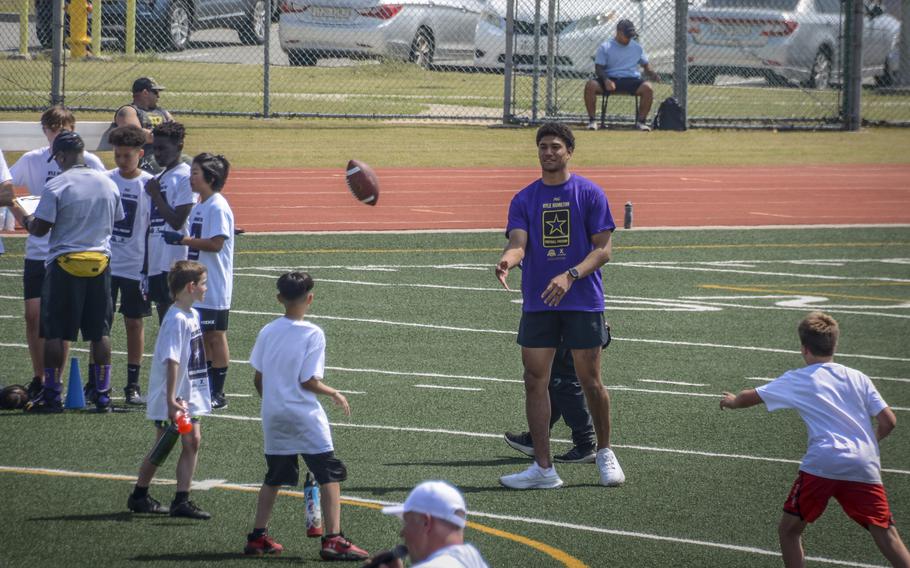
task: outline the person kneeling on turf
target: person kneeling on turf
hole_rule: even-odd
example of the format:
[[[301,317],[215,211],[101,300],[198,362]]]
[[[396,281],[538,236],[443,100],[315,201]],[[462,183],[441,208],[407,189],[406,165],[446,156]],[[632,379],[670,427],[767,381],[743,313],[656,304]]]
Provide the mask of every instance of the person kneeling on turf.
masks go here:
[[[346,467],[335,455],[327,416],[316,395],[326,395],[349,416],[351,411],[348,402],[340,392],[324,384],[325,358],[325,336],[322,329],[304,319],[313,298],[313,280],[307,273],[290,271],[277,279],[278,301],[285,307],[285,315],[266,325],[259,333],[250,357],[250,363],[255,370],[254,384],[262,399],[261,415],[266,459],[268,470],[259,493],[253,532],[248,535],[244,554],[280,554],[284,548],[267,534],[267,526],[280,487],[284,485],[297,486],[299,479],[298,453],[302,457],[319,485],[322,513],[326,534],[322,537],[320,555],[323,560],[363,560],[369,557],[368,553],[355,545],[341,533],[340,510],[340,483],[348,478]]]

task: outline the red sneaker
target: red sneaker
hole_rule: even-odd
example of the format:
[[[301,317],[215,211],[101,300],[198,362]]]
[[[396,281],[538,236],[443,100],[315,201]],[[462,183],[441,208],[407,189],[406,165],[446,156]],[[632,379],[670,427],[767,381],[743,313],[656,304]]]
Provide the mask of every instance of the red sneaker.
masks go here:
[[[280,555],[283,550],[283,546],[266,534],[260,537],[253,539],[252,535],[248,535],[248,540],[244,550],[244,554],[249,555],[263,555],[267,554]]]
[[[323,560],[360,561],[368,559],[370,555],[367,551],[356,546],[341,533],[325,537],[322,537],[322,545],[320,555]]]

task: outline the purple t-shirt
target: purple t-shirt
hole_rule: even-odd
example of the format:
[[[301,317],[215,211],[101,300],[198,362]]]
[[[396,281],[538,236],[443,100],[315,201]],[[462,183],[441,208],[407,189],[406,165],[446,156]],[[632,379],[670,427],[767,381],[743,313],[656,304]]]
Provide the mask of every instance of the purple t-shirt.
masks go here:
[[[600,312],[604,310],[604,300],[600,270],[575,282],[557,307],[546,306],[540,296],[553,277],[579,264],[593,249],[591,235],[616,229],[607,199],[602,189],[589,180],[573,173],[566,183],[554,186],[546,185],[539,179],[514,196],[510,204],[506,236],[515,228],[528,232],[528,243],[522,263],[522,281],[523,311],[530,312],[550,310]]]

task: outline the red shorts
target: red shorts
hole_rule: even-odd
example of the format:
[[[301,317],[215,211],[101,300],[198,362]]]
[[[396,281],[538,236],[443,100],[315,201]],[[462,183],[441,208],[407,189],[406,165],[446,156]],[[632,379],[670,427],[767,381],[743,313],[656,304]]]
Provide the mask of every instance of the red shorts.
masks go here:
[[[820,477],[801,471],[796,480],[784,505],[784,512],[797,516],[808,524],[819,518],[824,511],[830,498],[834,497],[849,517],[865,528],[872,525],[888,529],[893,524],[893,520],[883,485],[831,479]]]

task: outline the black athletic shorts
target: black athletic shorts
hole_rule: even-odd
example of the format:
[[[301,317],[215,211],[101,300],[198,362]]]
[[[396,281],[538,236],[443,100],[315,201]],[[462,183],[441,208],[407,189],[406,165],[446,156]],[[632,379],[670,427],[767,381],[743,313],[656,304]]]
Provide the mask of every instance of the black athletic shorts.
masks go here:
[[[638,89],[645,81],[640,78],[616,78],[610,77],[609,79],[614,82],[616,88],[614,92],[619,93],[635,94]],[[599,77],[595,77],[605,94],[607,91],[605,84]]]
[[[171,297],[168,285],[168,271],[160,274],[148,277],[148,300],[159,305],[171,305],[174,301]]]
[[[331,452],[316,454],[300,454],[309,470],[313,473],[317,483],[322,484],[334,482],[344,482],[347,478],[346,465]],[[276,486],[297,486],[299,481],[299,463],[296,454],[288,455],[273,455],[265,454],[268,469],[264,481],[265,485]]]
[[[41,260],[37,260],[25,259],[23,275],[24,300],[36,298],[41,298],[43,282],[46,273],[45,262]]]
[[[127,318],[137,319],[147,317],[151,315],[151,302],[144,298],[140,288],[140,281],[123,277],[111,276],[111,293],[112,305],[116,308],[119,292],[120,298],[120,307],[118,312],[122,314]]]
[[[610,342],[610,335],[602,312],[564,311],[548,310],[536,312],[523,312],[520,320],[517,343],[524,347],[533,348],[550,348],[587,349],[603,346]]]
[[[201,331],[205,332],[210,331],[226,331],[228,328],[229,314],[229,310],[217,310],[205,308],[196,308],[200,318]]]
[[[84,341],[99,341],[103,337],[109,336],[113,313],[111,298],[111,276],[109,267],[100,275],[92,277],[78,277],[71,275],[61,268],[55,260],[47,266],[47,271],[42,290],[40,336],[45,339],[59,339],[75,341],[80,330]]]

